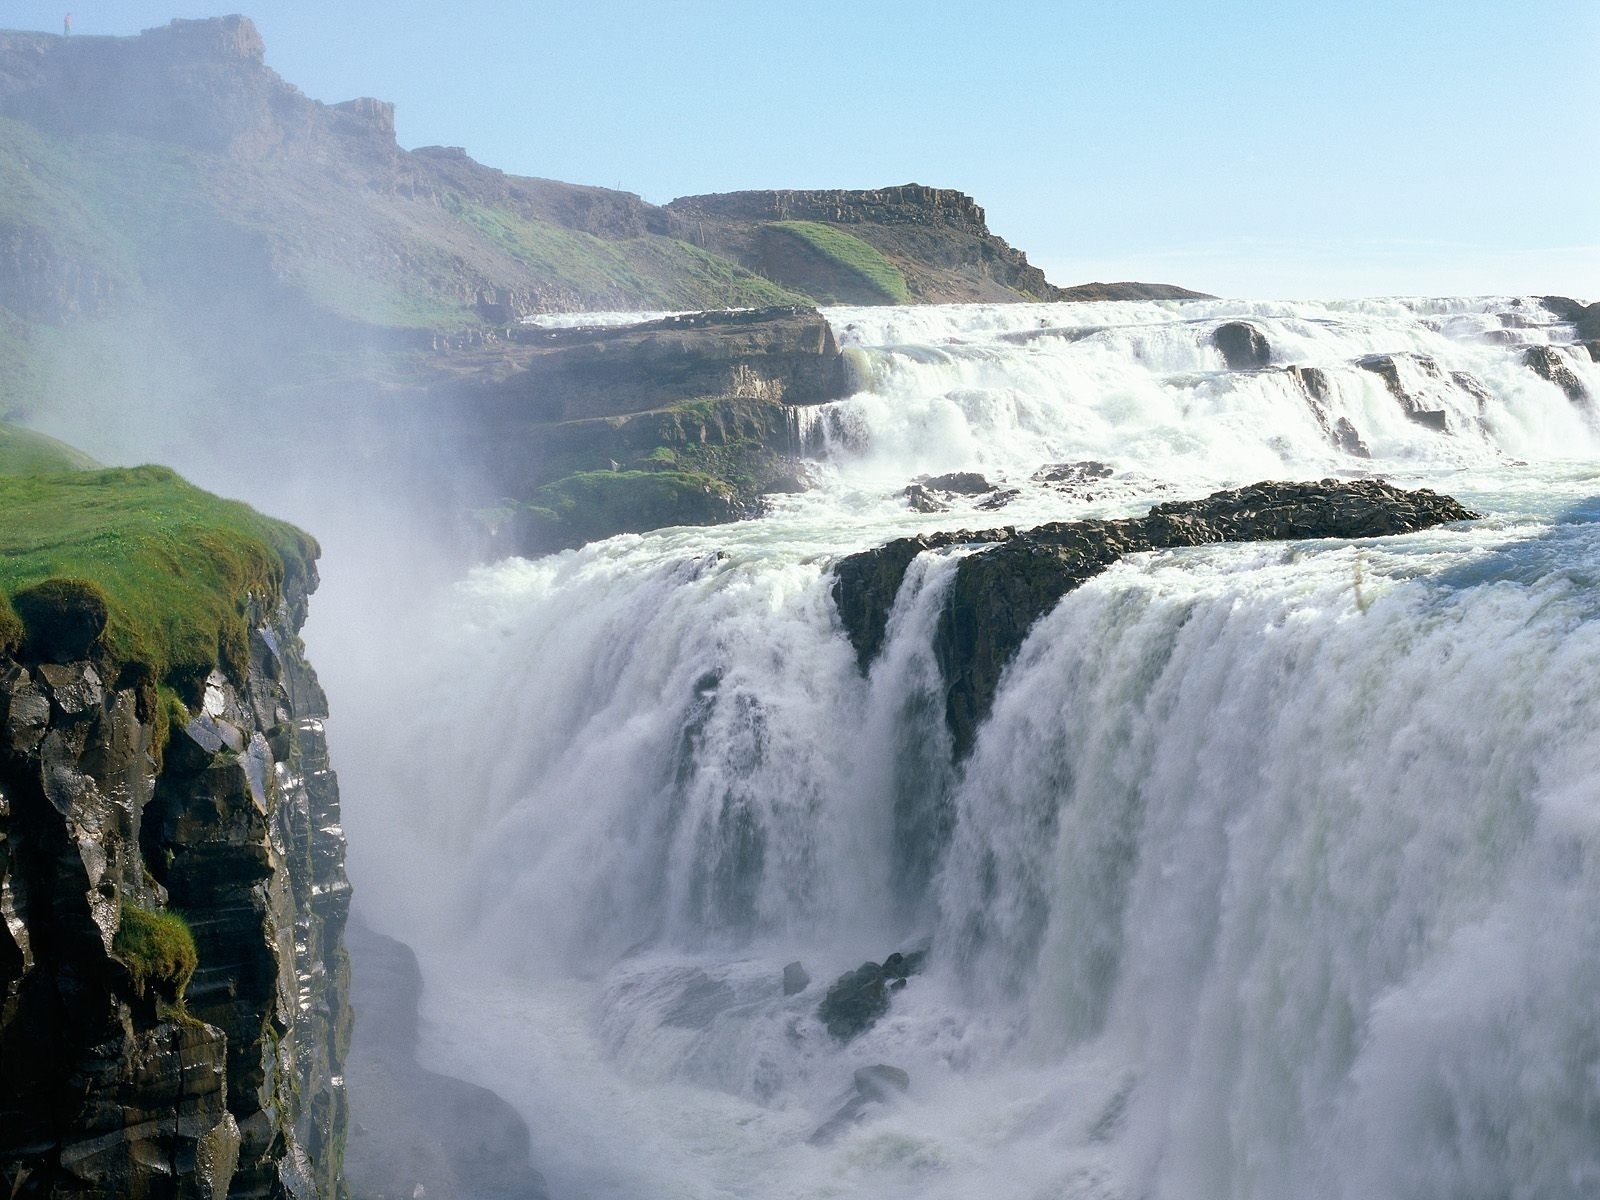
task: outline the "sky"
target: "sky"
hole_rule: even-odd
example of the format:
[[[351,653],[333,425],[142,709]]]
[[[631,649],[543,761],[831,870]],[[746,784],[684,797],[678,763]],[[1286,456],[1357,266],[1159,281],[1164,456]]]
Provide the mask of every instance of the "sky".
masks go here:
[[[451,144],[504,171],[623,188],[659,204],[679,195],[754,188],[878,186],[914,182],[963,190],[986,208],[991,229],[1021,249],[1057,283],[1139,278],[1247,298],[1530,292],[1600,297],[1600,0],[1320,0],[1123,0],[844,2],[837,0],[471,0],[467,2],[258,0],[245,9],[266,37],[267,63],[313,98],[333,102],[364,94],[395,102],[401,145]],[[75,34],[130,34],[178,16],[217,15],[186,0],[76,0]],[[0,0],[0,27],[60,30],[63,6]]]

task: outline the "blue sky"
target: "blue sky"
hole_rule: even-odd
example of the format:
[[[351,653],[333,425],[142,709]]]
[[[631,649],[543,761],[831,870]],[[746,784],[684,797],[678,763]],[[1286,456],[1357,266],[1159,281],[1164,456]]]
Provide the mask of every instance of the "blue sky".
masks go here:
[[[626,188],[659,203],[681,194],[763,187],[864,187],[914,181],[969,191],[987,208],[991,226],[1060,282],[1140,277],[1249,297],[1556,290],[1600,299],[1600,1],[1415,0],[1242,3],[1233,0],[1022,3],[708,0],[483,0],[453,4],[360,0],[333,5],[261,0],[246,10],[266,36],[268,63],[314,98],[331,102],[365,94],[395,101],[402,145],[453,144],[506,171]],[[150,2],[76,3],[76,32],[129,34],[171,18],[217,12]],[[11,2],[0,7],[0,26],[60,29],[62,6]]]

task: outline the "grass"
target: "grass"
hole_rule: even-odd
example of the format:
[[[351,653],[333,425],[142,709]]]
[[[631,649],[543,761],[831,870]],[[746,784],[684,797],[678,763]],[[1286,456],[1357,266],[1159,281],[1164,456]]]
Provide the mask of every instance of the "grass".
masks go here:
[[[43,434],[6,424],[0,422],[0,476],[67,472],[94,468],[100,465],[87,455],[65,443]]]
[[[733,307],[809,303],[809,298],[787,290],[720,257],[676,239],[650,235],[620,240],[609,240],[544,221],[522,218],[501,209],[464,201],[458,212],[463,221],[495,247],[580,297],[584,303],[671,308]]]
[[[168,998],[180,1014],[184,1011],[184,993],[198,965],[198,956],[192,932],[187,922],[178,913],[146,910],[125,900],[121,904],[119,926],[112,945],[112,953],[127,966],[133,977],[137,995],[144,996],[153,989],[160,998]]]
[[[835,265],[853,274],[882,295],[887,303],[910,304],[910,296],[903,273],[878,250],[861,239],[836,227],[816,222],[796,221],[773,222],[770,227],[786,232]]]
[[[128,666],[151,683],[188,685],[220,663],[238,676],[248,669],[249,597],[276,604],[288,579],[309,577],[319,547],[301,530],[194,487],[166,468],[148,466],[0,477],[0,592],[9,598],[8,610],[27,627],[28,641],[50,642],[64,621],[82,620],[98,592],[105,605],[104,631],[95,647],[113,679]],[[0,614],[0,641],[8,620]]]

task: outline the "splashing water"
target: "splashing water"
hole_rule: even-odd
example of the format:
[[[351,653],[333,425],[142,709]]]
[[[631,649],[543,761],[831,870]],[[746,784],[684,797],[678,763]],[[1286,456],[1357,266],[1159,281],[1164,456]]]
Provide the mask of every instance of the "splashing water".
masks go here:
[[[830,315],[864,390],[808,418],[824,462],[820,487],[737,526],[659,531],[477,571],[433,624],[394,695],[393,782],[381,803],[348,802],[353,846],[368,824],[406,832],[363,884],[421,951],[429,982],[425,1055],[496,1090],[522,1109],[555,1194],[599,1197],[966,1197],[1149,1200],[1574,1197],[1600,1195],[1600,508],[1596,411],[1528,367],[1527,347],[1549,345],[1596,399],[1600,368],[1536,300],[1323,304],[1200,302],[837,310]],[[863,676],[832,608],[830,563],[907,532],[1113,515],[1255,479],[1369,474],[1445,489],[1488,516],[1469,526],[1372,541],[1205,547],[1133,556],[1071,594],[1037,626],[1008,671],[970,759],[953,766],[931,633],[961,549],[923,555],[906,576],[880,657]],[[815,1016],[827,984],[860,962],[923,944],[929,959],[873,1029],[841,1047]],[[912,513],[900,492],[917,473],[975,469],[1018,493],[1000,513],[954,498],[948,512]],[[910,1091],[824,1146],[807,1139],[850,1096],[852,1071],[879,1062],[909,1071]],[[1211,335],[1238,320],[1265,336],[1267,362],[1229,371]],[[1065,491],[1038,469],[1086,459],[1113,472]],[[786,997],[782,967],[796,959],[812,982]],[[1343,419],[1371,454],[1360,458],[1335,435]]]

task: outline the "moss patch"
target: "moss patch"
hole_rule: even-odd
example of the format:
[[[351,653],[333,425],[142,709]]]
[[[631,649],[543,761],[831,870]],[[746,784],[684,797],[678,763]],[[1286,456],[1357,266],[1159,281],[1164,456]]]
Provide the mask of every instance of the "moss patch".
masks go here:
[[[166,1000],[182,1012],[186,987],[198,966],[198,956],[192,932],[186,921],[178,913],[149,911],[123,900],[119,926],[112,945],[112,953],[127,966],[133,978],[137,994],[143,996],[154,990],[158,999]]]
[[[886,256],[865,241],[833,226],[811,221],[785,221],[773,223],[770,227],[788,233],[834,265],[856,276],[880,294],[889,303],[908,304],[911,300],[904,274]]]
[[[0,477],[0,509],[7,517],[0,529],[0,583],[32,639],[53,637],[47,623],[73,610],[49,601],[85,600],[87,585],[104,597],[106,615],[98,647],[114,677],[121,668],[140,663],[157,682],[203,675],[219,662],[238,675],[248,668],[249,597],[276,604],[288,580],[309,580],[319,548],[311,537],[291,525],[262,516],[242,503],[224,500],[191,485],[166,468],[149,466],[47,475]]]

